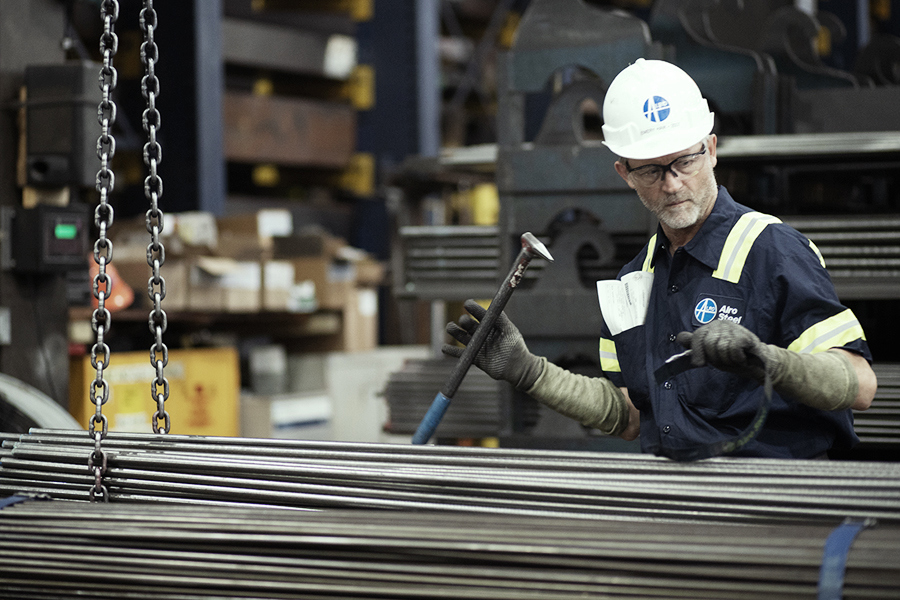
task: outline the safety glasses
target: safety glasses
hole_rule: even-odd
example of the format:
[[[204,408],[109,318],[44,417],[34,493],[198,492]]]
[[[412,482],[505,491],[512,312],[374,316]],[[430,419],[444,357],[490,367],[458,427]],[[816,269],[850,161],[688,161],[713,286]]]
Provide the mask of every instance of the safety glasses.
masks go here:
[[[699,172],[703,165],[702,157],[708,152],[705,143],[701,151],[679,157],[666,165],[650,164],[632,168],[625,163],[627,171],[639,183],[645,186],[653,185],[665,177],[666,173],[671,171],[675,177],[679,177],[683,180],[691,178]]]

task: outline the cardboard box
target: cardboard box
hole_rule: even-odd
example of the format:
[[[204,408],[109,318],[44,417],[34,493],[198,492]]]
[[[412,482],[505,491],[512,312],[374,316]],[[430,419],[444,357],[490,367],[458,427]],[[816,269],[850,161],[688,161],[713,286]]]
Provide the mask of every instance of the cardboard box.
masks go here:
[[[288,259],[299,257],[321,257],[332,258],[338,255],[341,249],[347,246],[347,242],[342,238],[332,235],[325,231],[306,229],[289,236],[277,236],[272,238],[274,255],[275,258]]]
[[[386,269],[383,263],[372,258],[367,257],[353,263],[355,270],[355,282],[358,287],[374,287],[379,286],[384,283],[385,273]]]
[[[337,316],[337,321],[332,328],[320,332],[308,331],[306,336],[292,340],[291,348],[295,351],[334,352],[345,352],[352,353],[372,350],[378,346],[378,299],[377,290],[372,288],[358,288],[350,287],[345,298],[345,305],[338,310],[318,311],[314,317]]]
[[[318,309],[343,309],[353,289],[355,273],[351,264],[346,262],[334,261],[327,257],[303,257],[291,259],[295,274],[295,284],[310,280],[314,287]]]
[[[234,347],[182,350],[171,350],[164,374],[169,383],[169,397],[165,405],[170,418],[170,433],[191,435],[234,436],[239,435],[239,410],[240,378],[239,355]],[[155,368],[150,364],[149,351],[114,353],[104,373],[104,379],[109,385],[109,398],[103,409],[111,431],[127,431],[152,432],[152,416],[156,410],[155,400],[151,396],[151,383],[156,377]],[[90,387],[96,377],[96,370],[91,366],[90,355],[70,358],[70,388],[69,409],[74,418],[87,427],[96,409],[90,398]]]
[[[293,231],[293,215],[288,209],[262,209],[254,212],[222,217],[216,221],[219,234],[216,255],[237,260],[259,260],[271,256],[274,236],[290,236]]]
[[[214,312],[258,312],[260,308],[262,285],[261,264],[256,261],[239,261],[227,258],[205,256],[194,259],[190,265],[189,280],[189,306],[191,310]]]
[[[191,259],[168,257],[160,269],[160,276],[164,279],[166,295],[162,302],[162,310],[184,310],[188,308],[188,273]],[[124,284],[132,288],[138,301],[135,306],[151,306],[151,301],[148,296],[148,283],[152,273],[144,255],[141,260],[125,260],[119,257],[117,248],[113,263]]]
[[[343,346],[342,350],[346,352],[357,352],[373,350],[378,346],[378,297],[377,290],[370,288],[354,288],[343,311],[343,322],[342,326]]]
[[[270,260],[262,262],[262,299],[261,306],[263,310],[272,311],[304,312],[303,305],[294,303],[292,293],[295,283],[295,272],[294,265],[289,261],[274,261]]]
[[[217,245],[218,234],[215,216],[204,211],[192,211],[180,213],[165,213],[160,240],[166,251],[166,258],[195,256],[213,253]],[[142,258],[146,261],[146,250],[151,240],[146,224],[146,217],[142,216],[124,221],[116,221],[110,231],[110,236],[115,246],[114,260],[123,260],[136,261]]]

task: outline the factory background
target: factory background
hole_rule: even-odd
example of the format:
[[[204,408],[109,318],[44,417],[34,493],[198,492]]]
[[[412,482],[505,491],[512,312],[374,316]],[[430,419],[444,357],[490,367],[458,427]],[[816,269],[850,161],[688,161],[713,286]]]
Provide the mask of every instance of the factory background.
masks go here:
[[[900,143],[900,2],[884,0],[157,0],[0,0],[0,546],[0,598],[80,598],[150,600],[252,599],[502,599],[633,598],[690,600],[897,598],[900,585]],[[412,437],[457,373],[439,348],[469,297],[488,305],[518,257],[526,231],[555,258],[534,258],[505,307],[532,351],[575,373],[598,375],[601,324],[595,282],[613,278],[656,231],[657,223],[612,168],[615,157],[602,142],[602,103],[613,76],[639,58],[671,60],[694,78],[715,115],[717,178],[739,202],[794,226],[820,250],[842,303],[853,309],[867,335],[879,384],[871,409],[853,414],[858,446],[812,460],[718,456],[725,445],[709,445],[710,458],[657,456],[559,415],[472,367],[424,444]]]
[[[528,0],[212,0],[157,5],[154,100],[160,121],[159,206],[163,213],[165,342],[171,353],[173,432],[378,441],[407,439],[451,367],[440,355],[444,324],[459,315],[465,298],[490,300],[518,250],[518,237],[528,230],[547,243],[556,260],[551,267],[537,259],[507,309],[534,351],[577,372],[596,373],[600,318],[593,282],[610,277],[640,248],[656,225],[610,167],[612,154],[599,143],[603,92],[614,74],[638,57],[670,59],[694,77],[715,113],[720,146],[717,177],[738,201],[794,224],[821,249],[842,300],[860,317],[874,355],[881,385],[875,407],[857,420],[863,443],[854,457],[894,460],[898,437],[896,386],[900,256],[898,207],[900,10],[892,1],[744,2]],[[95,409],[87,391],[97,375],[90,358],[96,343],[93,248],[97,238],[99,104],[103,25],[97,0],[0,3],[0,90],[5,108],[0,126],[0,206],[2,214],[0,289],[0,372],[44,395],[85,426]],[[108,332],[111,429],[150,431],[154,301],[149,293],[146,81],[140,4],[123,1],[116,21],[114,153],[109,203],[116,213],[107,235],[114,246]],[[637,447],[585,429],[472,370],[437,436],[446,443],[631,451]],[[40,421],[11,405],[3,413],[8,429],[26,429]]]

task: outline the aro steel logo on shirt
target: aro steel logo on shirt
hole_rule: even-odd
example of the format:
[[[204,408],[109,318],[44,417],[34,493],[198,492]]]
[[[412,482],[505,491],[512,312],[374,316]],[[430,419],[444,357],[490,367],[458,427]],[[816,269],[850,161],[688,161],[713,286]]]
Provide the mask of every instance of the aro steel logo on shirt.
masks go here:
[[[650,122],[660,122],[665,120],[670,114],[670,106],[667,100],[659,96],[654,96],[645,100],[643,107],[643,114]]]
[[[716,316],[718,312],[718,307],[715,301],[710,298],[704,298],[698,302],[694,310],[694,315],[698,322],[702,324],[710,323]]]

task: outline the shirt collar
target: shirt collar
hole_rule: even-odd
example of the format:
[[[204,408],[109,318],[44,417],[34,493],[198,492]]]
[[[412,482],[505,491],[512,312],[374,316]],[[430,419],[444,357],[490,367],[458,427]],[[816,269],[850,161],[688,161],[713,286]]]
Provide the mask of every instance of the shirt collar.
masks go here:
[[[740,214],[739,207],[724,187],[718,185],[718,195],[712,211],[697,233],[683,249],[695,259],[712,269],[717,268],[720,256],[731,227]],[[662,241],[656,248],[654,255],[654,265],[659,252],[668,252],[669,242],[660,225],[657,229],[657,239]]]

